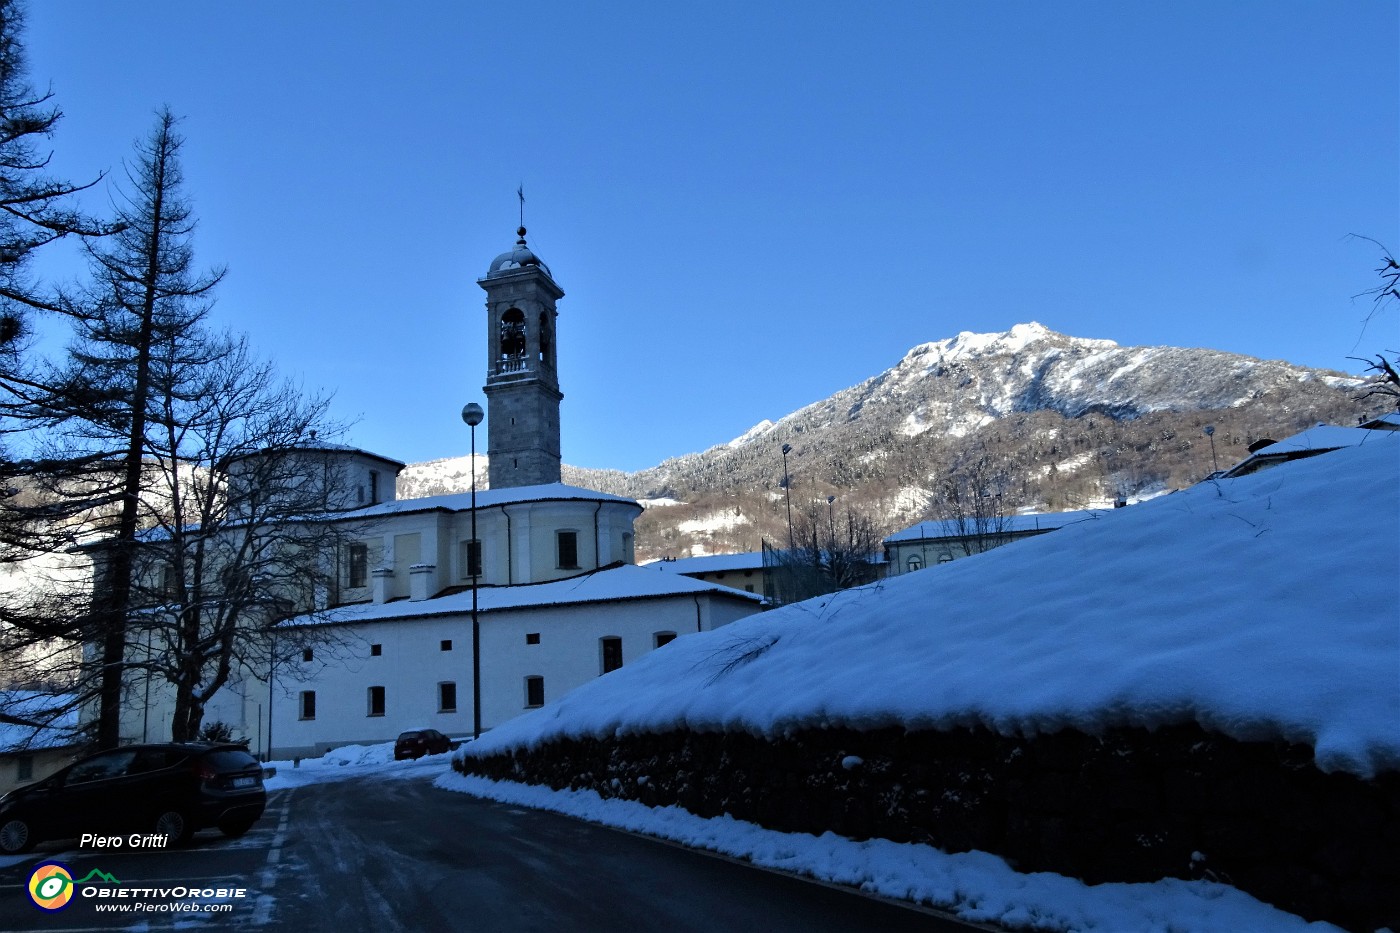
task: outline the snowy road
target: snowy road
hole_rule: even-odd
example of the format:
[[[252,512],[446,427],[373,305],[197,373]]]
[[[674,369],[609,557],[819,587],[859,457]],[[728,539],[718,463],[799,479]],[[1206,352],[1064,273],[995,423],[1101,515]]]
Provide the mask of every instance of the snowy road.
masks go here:
[[[379,782],[361,779],[301,788],[296,793],[273,916],[276,923],[300,930],[646,931],[817,930],[957,931],[971,928],[927,914],[549,813],[522,809],[436,789],[426,780]]]
[[[0,931],[29,931],[139,929],[353,931],[668,931],[944,931],[964,933],[973,928],[928,914],[554,814],[487,801],[432,787],[430,770],[401,776],[371,775],[277,791],[262,822],[243,840],[225,840],[216,832],[202,832],[189,849],[150,853],[76,851],[46,845],[23,861],[0,867]],[[91,897],[49,916],[30,905],[23,886],[33,864],[46,858],[65,862],[80,879],[96,868],[120,879],[124,888],[244,888],[242,897],[184,898],[189,901],[230,905],[227,912],[96,913]]]

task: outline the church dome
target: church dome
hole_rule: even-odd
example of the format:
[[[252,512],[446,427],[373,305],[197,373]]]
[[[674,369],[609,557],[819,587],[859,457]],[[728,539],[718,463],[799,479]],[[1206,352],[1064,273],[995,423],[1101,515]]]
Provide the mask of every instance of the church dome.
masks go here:
[[[517,232],[519,237],[513,249],[498,256],[492,261],[487,274],[488,278],[504,275],[530,268],[538,268],[550,275],[550,269],[527,247],[525,237],[526,229],[522,225]]]

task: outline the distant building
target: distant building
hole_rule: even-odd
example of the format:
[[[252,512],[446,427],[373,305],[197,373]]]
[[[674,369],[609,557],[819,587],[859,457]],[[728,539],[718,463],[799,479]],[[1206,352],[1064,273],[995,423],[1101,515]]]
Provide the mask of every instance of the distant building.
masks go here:
[[[958,520],[933,520],[921,522],[893,534],[884,539],[887,567],[886,576],[892,576],[923,569],[931,565],[946,563],[1023,539],[1056,530],[1074,522],[1094,520],[1104,514],[1106,510],[1080,510],[1054,513],[1033,513]]]
[[[68,709],[56,715],[51,711],[69,706],[72,697],[53,695],[35,691],[7,690],[0,694],[0,736],[0,795],[16,787],[41,779],[67,765],[83,749],[83,738],[76,728],[78,716],[76,709]]]
[[[1366,422],[1357,428],[1320,424],[1280,441],[1261,442],[1251,446],[1249,456],[1220,474],[1220,478],[1232,478],[1251,474],[1286,463],[1315,456],[1346,447],[1356,446],[1374,438],[1377,432],[1388,432],[1400,430],[1400,415],[1391,414]]]
[[[664,559],[646,564],[645,568],[684,576],[701,581],[719,584],[763,597],[769,597],[764,570],[764,554],[760,551],[734,554],[721,554],[686,558]]]

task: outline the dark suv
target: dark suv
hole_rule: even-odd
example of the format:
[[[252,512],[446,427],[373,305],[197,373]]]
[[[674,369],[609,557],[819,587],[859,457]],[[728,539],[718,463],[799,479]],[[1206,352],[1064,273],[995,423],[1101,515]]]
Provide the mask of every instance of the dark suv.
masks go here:
[[[23,853],[41,840],[75,838],[83,834],[125,831],[165,835],[170,846],[185,842],[198,829],[216,825],[226,836],[237,837],[247,832],[264,811],[266,800],[261,764],[242,746],[234,744],[172,743],[127,746],[91,755],[40,781],[11,791],[0,799],[0,853]]]
[[[408,758],[416,759],[423,756],[443,753],[456,748],[459,744],[452,741],[448,736],[434,729],[422,729],[402,732],[395,741],[394,756],[396,760]]]

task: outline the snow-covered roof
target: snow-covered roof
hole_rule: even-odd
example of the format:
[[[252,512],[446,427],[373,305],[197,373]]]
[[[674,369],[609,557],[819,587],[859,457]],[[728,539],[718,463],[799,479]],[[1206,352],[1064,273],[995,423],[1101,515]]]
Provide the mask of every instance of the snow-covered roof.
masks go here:
[[[510,610],[704,594],[710,594],[757,603],[762,600],[759,596],[677,575],[661,574],[633,565],[623,564],[568,579],[538,584],[484,587],[478,589],[478,612],[483,613]],[[419,601],[401,600],[379,604],[358,604],[291,619],[281,624],[289,626],[313,624],[353,624],[375,621],[402,620],[471,613],[471,590],[466,590]]]
[[[0,692],[0,711],[5,715],[0,721],[0,754],[37,749],[58,748],[77,744],[81,738],[78,733],[78,713],[71,696],[36,691],[8,690]]]
[[[1294,459],[1302,457],[1360,445],[1388,432],[1365,428],[1320,424],[1285,439],[1258,449],[1249,456],[1225,472],[1226,477],[1235,477],[1251,473],[1261,462]]]
[[[986,519],[980,522],[970,519],[964,521],[950,520],[935,520],[922,522],[892,534],[883,540],[885,544],[919,541],[963,538],[975,535],[1024,534],[1057,529],[1072,523],[1095,520],[1110,514],[1111,510],[1095,510],[1091,509],[1049,513],[1016,514]]]
[[[677,574],[710,573],[761,569],[764,565],[762,552],[747,552],[736,554],[722,554],[654,561],[642,566],[648,569],[656,569]]]
[[[633,499],[561,483],[491,489],[479,489],[476,493],[477,510],[519,503],[559,501],[614,502],[634,506],[641,512],[641,506]],[[470,492],[464,492],[410,499],[398,499],[338,514],[336,518],[377,518],[414,512],[438,510],[464,512],[471,509],[472,496]]]
[[[761,736],[821,727],[937,729],[980,725],[1011,735],[1073,728],[1094,734],[1115,726],[1154,726],[1187,722],[1242,740],[1282,740],[1310,745],[1319,768],[1362,776],[1400,768],[1400,433],[1378,431],[1364,444],[1219,484],[1204,484],[981,555],[746,618],[712,632],[696,633],[490,731],[463,753],[488,754],[563,738],[681,730],[742,731]]]
[[[314,437],[310,437],[290,447],[269,448],[228,458],[227,463],[265,454],[285,454],[297,451],[316,451],[354,454],[385,463],[395,467],[395,473],[407,467],[404,462],[355,446],[326,441]]]

